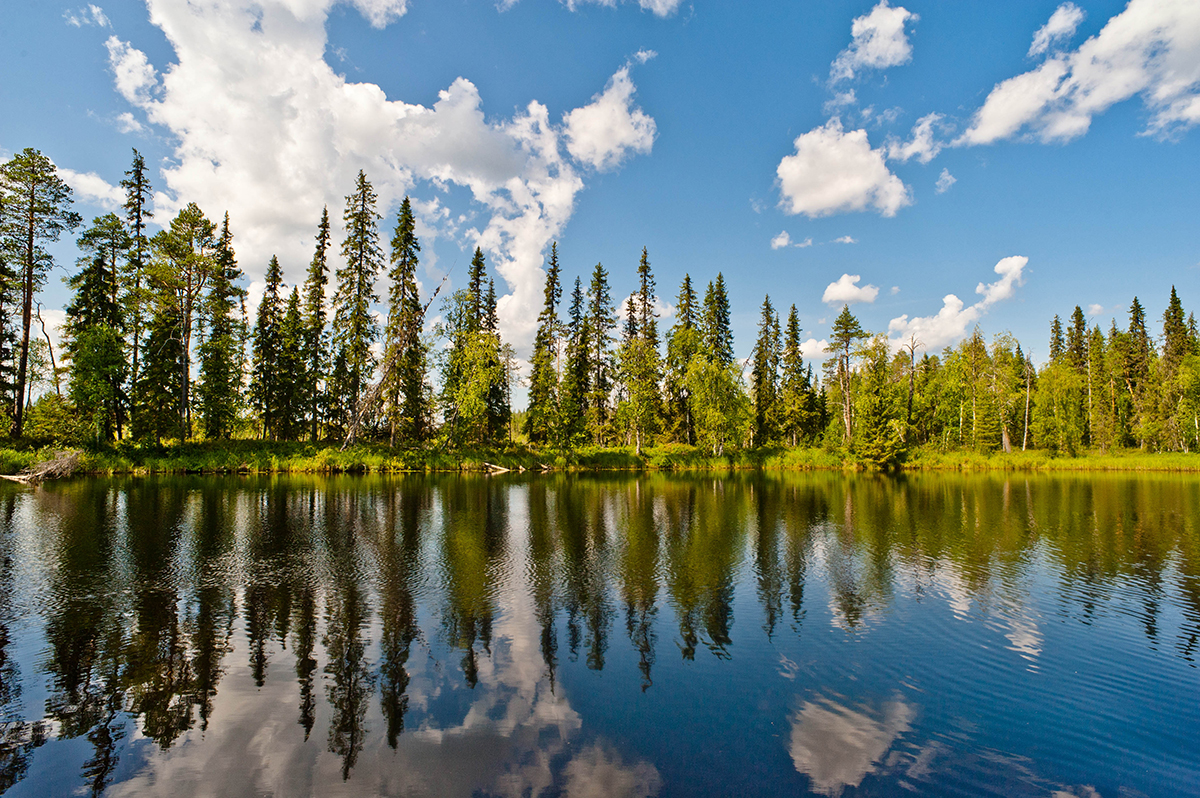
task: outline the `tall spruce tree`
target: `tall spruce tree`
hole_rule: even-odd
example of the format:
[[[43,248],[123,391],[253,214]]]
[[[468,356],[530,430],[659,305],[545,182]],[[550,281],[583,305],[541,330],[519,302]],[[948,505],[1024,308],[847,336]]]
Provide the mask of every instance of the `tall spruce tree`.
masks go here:
[[[1173,379],[1184,357],[1192,352],[1192,340],[1182,304],[1174,286],[1172,286],[1169,300],[1163,316],[1163,340],[1162,361],[1165,379]]]
[[[250,386],[250,396],[253,407],[260,420],[262,438],[279,440],[282,430],[285,375],[281,367],[283,344],[284,301],[281,295],[282,284],[282,271],[277,258],[273,255],[266,271],[264,292],[259,304],[252,336],[252,370]]]
[[[82,270],[67,281],[75,294],[65,312],[64,344],[71,363],[70,395],[78,413],[88,419],[93,440],[99,443],[121,435],[126,403],[124,385],[127,367],[122,336],[124,321],[120,298],[119,269],[129,247],[130,239],[120,218],[111,213],[95,219],[76,241],[84,256],[77,261]]]
[[[182,324],[177,306],[170,302],[154,302],[154,311],[147,325],[141,370],[134,387],[132,427],[134,437],[140,440],[151,440],[159,444],[165,438],[183,439],[184,435],[182,420],[179,410],[184,387],[180,384],[184,358],[180,331]]]
[[[719,272],[715,281],[709,283],[705,296],[703,309],[704,347],[710,356],[723,366],[731,364],[734,358],[733,339],[730,321],[730,305],[724,281],[723,274]]]
[[[197,397],[205,437],[212,439],[229,439],[233,433],[242,399],[245,365],[244,342],[246,338],[245,300],[246,290],[239,284],[244,275],[238,266],[232,242],[233,236],[229,226],[229,217],[227,212],[224,217],[214,252],[212,273],[207,294],[204,299],[202,311],[207,333],[199,348],[200,370]]]
[[[531,443],[544,444],[558,441],[559,414],[560,408],[557,362],[559,352],[561,327],[556,309],[562,294],[557,246],[554,241],[547,266],[543,308],[539,315],[531,361],[531,370],[528,405],[524,431]]]
[[[378,326],[370,308],[379,298],[374,292],[374,283],[383,263],[383,254],[379,244],[378,221],[381,217],[376,210],[377,195],[360,169],[354,192],[346,197],[346,206],[343,217],[346,236],[341,251],[346,263],[337,270],[337,287],[333,300],[334,314],[333,343],[344,364],[341,381],[331,389],[335,418],[343,427],[350,420],[366,386],[370,383],[375,365],[375,357],[371,348],[379,336]]]
[[[590,376],[592,372],[588,358],[590,338],[585,296],[581,280],[577,276],[572,292],[567,317],[565,365],[561,385],[561,397],[559,405],[560,440],[565,447],[573,447],[582,441],[586,431],[586,421],[590,388]]]
[[[125,192],[125,201],[122,207],[131,242],[123,274],[125,314],[129,347],[131,354],[129,380],[134,383],[139,377],[141,346],[149,298],[147,287],[147,270],[150,264],[151,251],[146,230],[154,215],[149,206],[152,198],[152,187],[146,174],[146,166],[143,156],[135,148],[131,165],[120,185]]]
[[[324,206],[318,228],[315,251],[307,272],[303,293],[303,356],[305,367],[303,386],[303,396],[310,429],[310,439],[315,442],[320,439],[321,426],[325,404],[322,388],[327,376],[328,350],[326,339],[326,316],[325,297],[329,272],[327,258],[331,240],[328,209]]]
[[[19,438],[23,433],[31,333],[34,311],[34,299],[54,264],[53,256],[46,247],[59,240],[62,233],[73,230],[82,223],[81,215],[71,210],[72,190],[58,175],[54,163],[39,151],[28,147],[0,166],[0,194],[4,195],[4,225],[0,235],[8,241],[2,246],[12,254],[18,286],[21,319],[13,414],[12,435]]]
[[[698,327],[700,312],[698,297],[692,286],[690,275],[685,275],[677,298],[676,321],[668,333],[665,373],[666,413],[672,438],[683,443],[696,444],[695,428],[691,414],[687,381],[688,368],[701,349],[701,339]]]
[[[640,455],[644,441],[657,434],[661,418],[661,396],[659,390],[661,367],[658,344],[655,282],[648,258],[648,252],[644,247],[638,267],[639,289],[630,298],[627,318],[631,326],[619,358],[625,386],[625,397],[628,407],[628,419],[635,442],[636,451]]]
[[[754,412],[753,444],[760,447],[772,443],[777,435],[779,416],[779,366],[781,355],[780,329],[777,315],[767,294],[762,305],[759,332],[752,357],[751,384]]]
[[[612,389],[611,379],[612,363],[611,347],[613,342],[612,333],[616,326],[616,316],[612,302],[607,273],[602,264],[597,263],[592,275],[588,293],[587,330],[589,337],[587,344],[587,359],[591,372],[589,376],[588,415],[588,426],[593,442],[598,445],[607,443],[609,415],[609,396]]]
[[[1061,321],[1057,313],[1053,319],[1051,325],[1051,331],[1049,345],[1049,358],[1051,362],[1057,362],[1063,357],[1066,347],[1064,335]]]
[[[1066,336],[1066,348],[1065,353],[1068,364],[1078,371],[1085,371],[1087,358],[1086,352],[1087,348],[1088,332],[1085,318],[1081,307],[1076,305],[1072,314],[1071,323]]]
[[[299,438],[303,431],[306,411],[304,388],[305,369],[304,352],[304,326],[299,289],[294,287],[287,300],[280,326],[278,371],[278,407],[277,434],[279,439],[292,440]]]
[[[781,361],[780,402],[781,432],[785,440],[793,446],[810,436],[813,430],[814,398],[812,391],[810,372],[805,369],[801,348],[800,335],[801,331],[796,308],[794,304],[790,308],[784,332]]]
[[[402,202],[391,244],[391,261],[389,299],[389,311],[385,336],[392,366],[391,373],[385,375],[391,445],[395,446],[398,437],[409,442],[424,440],[428,432],[429,400],[426,384],[426,362],[425,351],[420,335],[423,313],[416,281],[416,269],[419,262],[420,245],[415,233],[415,219],[408,196]]]

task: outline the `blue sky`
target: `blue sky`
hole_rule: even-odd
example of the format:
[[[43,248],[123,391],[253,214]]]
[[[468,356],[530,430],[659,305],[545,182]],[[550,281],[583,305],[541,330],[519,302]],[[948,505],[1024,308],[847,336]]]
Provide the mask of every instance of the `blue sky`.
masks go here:
[[[1,154],[37,146],[67,172],[85,217],[103,212],[136,146],[151,164],[160,222],[191,200],[215,219],[229,210],[241,265],[252,281],[260,280],[271,253],[279,255],[289,283],[302,279],[323,202],[337,218],[358,169],[364,169],[384,200],[389,234],[397,201],[407,192],[418,204],[429,288],[448,270],[459,284],[476,243],[503,275],[501,314],[505,332],[525,352],[541,300],[542,258],[557,239],[568,282],[604,262],[618,297],[632,290],[641,247],[647,247],[667,307],[686,271],[702,285],[723,270],[731,289],[737,352],[749,354],[764,293],[783,311],[795,302],[813,353],[845,300],[868,328],[899,339],[915,335],[935,351],[979,323],[987,334],[1010,330],[1044,360],[1049,319],[1080,304],[1105,330],[1137,294],[1157,319],[1174,284],[1189,311],[1200,301],[1200,146],[1200,5],[1192,0],[1112,2],[782,2],[479,0],[151,0],[147,3],[19,4],[0,31]],[[55,276],[43,302],[61,309],[67,293]],[[68,242],[57,249],[63,272],[74,263]]]

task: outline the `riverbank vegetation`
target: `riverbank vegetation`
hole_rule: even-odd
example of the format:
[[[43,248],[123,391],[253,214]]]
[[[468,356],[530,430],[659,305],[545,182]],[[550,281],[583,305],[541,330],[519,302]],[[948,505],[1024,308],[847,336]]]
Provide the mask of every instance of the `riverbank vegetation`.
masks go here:
[[[141,155],[134,151],[121,212],[104,214],[85,227],[50,159],[29,148],[0,165],[0,420],[11,442],[0,455],[0,471],[26,467],[43,444],[85,446],[85,468],[94,472],[222,471],[359,471],[610,468],[814,468],[1191,469],[1200,440],[1200,338],[1195,320],[1172,288],[1158,337],[1135,296],[1125,326],[1089,327],[1081,309],[1050,323],[1049,361],[1038,368],[1013,336],[973,331],[959,344],[933,353],[915,336],[903,342],[869,332],[845,306],[832,325],[820,374],[806,360],[796,305],[782,314],[768,295],[761,304],[757,337],[748,359],[736,358],[725,279],[720,272],[702,289],[686,274],[675,297],[671,326],[660,332],[659,298],[648,252],[643,248],[628,296],[619,300],[602,263],[569,282],[553,245],[526,376],[513,345],[502,338],[496,286],[482,249],[476,247],[463,287],[442,296],[440,286],[423,294],[416,283],[421,254],[412,204],[403,199],[387,246],[382,241],[377,196],[361,171],[345,204],[339,254],[327,208],[321,209],[304,281],[289,288],[277,257],[266,265],[264,289],[252,322],[228,213],[216,224],[193,202],[150,235],[152,190]],[[55,263],[47,247],[66,233],[80,229],[60,352],[54,351],[37,299]],[[512,388],[518,379],[528,388],[528,407],[515,413]],[[437,300],[436,325],[426,321]]]

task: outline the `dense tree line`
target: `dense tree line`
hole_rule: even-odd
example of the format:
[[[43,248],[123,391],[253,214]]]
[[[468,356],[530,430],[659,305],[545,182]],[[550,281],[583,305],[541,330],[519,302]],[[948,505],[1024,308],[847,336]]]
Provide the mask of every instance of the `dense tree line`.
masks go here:
[[[322,210],[304,283],[287,287],[277,257],[267,264],[264,292],[251,324],[229,216],[217,224],[191,203],[149,236],[151,187],[143,158],[134,150],[121,212],[101,215],[80,231],[59,367],[41,321],[37,296],[54,264],[46,247],[84,223],[71,209],[71,192],[45,155],[27,149],[0,166],[0,395],[9,434],[148,441],[257,437],[273,440],[337,440],[359,434],[401,445],[493,446],[522,434],[535,446],[561,451],[587,446],[694,445],[718,455],[743,447],[822,446],[880,466],[897,464],[911,446],[981,451],[1038,448],[1066,452],[1123,448],[1192,451],[1200,444],[1200,335],[1173,288],[1157,339],[1138,299],[1132,300],[1127,327],[1089,328],[1081,309],[1051,323],[1048,363],[1038,370],[1020,344],[1006,333],[987,340],[978,328],[957,345],[932,354],[915,338],[900,344],[866,331],[846,306],[833,322],[821,376],[803,359],[800,321],[794,304],[783,319],[768,295],[762,302],[756,342],[746,362],[735,358],[726,281],[720,272],[701,292],[688,274],[679,285],[671,327],[660,331],[658,290],[647,250],[642,251],[633,292],[618,302],[603,264],[575,279],[568,295],[557,245],[551,247],[530,364],[527,412],[513,414],[516,351],[501,338],[495,285],[482,250],[475,249],[464,286],[444,299],[439,324],[428,334],[416,277],[421,252],[412,205],[405,197],[385,246],[377,195],[362,171],[345,201],[340,267],[331,275],[329,252],[335,246],[328,209]],[[376,317],[377,283],[386,285],[385,316]],[[57,388],[31,403],[37,382]]]

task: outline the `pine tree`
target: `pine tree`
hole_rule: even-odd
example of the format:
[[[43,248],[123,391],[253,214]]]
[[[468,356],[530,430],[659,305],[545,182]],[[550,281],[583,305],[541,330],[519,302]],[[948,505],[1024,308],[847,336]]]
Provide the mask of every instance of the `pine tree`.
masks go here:
[[[252,405],[261,421],[262,439],[279,439],[281,430],[284,373],[281,368],[284,306],[281,295],[282,283],[282,271],[277,258],[273,256],[266,271],[264,292],[259,304],[252,339],[252,373],[250,385],[250,396]]]
[[[685,275],[677,299],[676,322],[668,333],[665,370],[666,414],[671,437],[678,441],[692,445],[696,443],[694,422],[691,415],[687,382],[687,373],[692,360],[700,352],[701,342],[698,326],[699,314],[698,300],[689,275]]]
[[[207,328],[207,334],[199,349],[200,363],[200,379],[197,388],[200,415],[203,422],[205,438],[226,440],[232,436],[241,402],[245,365],[244,341],[246,337],[245,301],[246,291],[238,284],[244,276],[237,264],[232,242],[228,213],[226,212],[214,252],[213,269],[208,292],[203,302],[202,312]]]
[[[374,291],[374,283],[383,263],[383,254],[378,241],[378,221],[381,217],[376,211],[377,195],[360,169],[354,193],[346,197],[346,207],[343,218],[346,234],[341,251],[346,264],[337,270],[337,289],[333,299],[334,315],[333,331],[334,347],[344,362],[343,383],[334,387],[335,407],[335,420],[344,425],[349,421],[364,390],[371,380],[376,360],[371,348],[379,335],[378,326],[371,312],[371,305],[379,300]]]
[[[416,281],[416,269],[419,262],[420,245],[415,233],[415,220],[410,201],[406,195],[402,203],[391,245],[391,260],[388,321],[386,332],[387,345],[392,355],[392,373],[386,375],[391,444],[395,447],[397,436],[407,441],[420,441],[426,437],[429,412],[429,399],[426,387],[426,369],[425,350],[419,336],[423,313]]]
[[[709,283],[704,300],[703,319],[703,340],[705,352],[721,366],[727,366],[734,361],[733,338],[730,323],[730,306],[722,273],[719,272],[715,281]]]
[[[58,175],[55,165],[39,151],[28,147],[0,166],[0,194],[4,195],[4,224],[0,236],[10,240],[1,246],[11,252],[16,270],[22,321],[13,410],[13,436],[22,436],[26,399],[26,386],[35,295],[54,266],[54,257],[45,247],[59,240],[62,233],[73,230],[83,222],[79,214],[71,210],[72,190]]]
[[[618,358],[623,379],[628,422],[635,441],[636,452],[640,455],[644,441],[655,435],[659,429],[661,401],[659,390],[661,371],[658,344],[655,282],[649,262],[647,251],[644,247],[638,269],[639,289],[629,299],[627,314],[628,329]]]
[[[851,446],[853,441],[853,399],[851,391],[851,377],[850,362],[851,348],[856,340],[866,338],[867,334],[857,319],[849,312],[846,304],[832,326],[829,342],[826,348],[826,352],[835,356],[825,363],[826,370],[831,369],[840,392],[843,426],[846,444]]]
[[[588,293],[588,327],[587,360],[591,370],[589,377],[588,416],[588,427],[595,444],[602,445],[606,442],[609,417],[609,395],[611,391],[611,355],[612,333],[616,323],[606,271],[599,262],[594,269]]]
[[[131,356],[129,377],[132,383],[139,378],[141,344],[149,297],[146,284],[151,252],[146,231],[147,224],[155,216],[148,206],[152,197],[152,187],[146,175],[146,166],[143,156],[134,148],[131,169],[125,172],[126,178],[119,183],[126,193],[126,199],[122,207],[131,241],[123,275],[125,313]]]
[[[507,437],[511,420],[511,402],[509,372],[503,343],[500,335],[497,302],[494,280],[488,279],[488,288],[483,305],[483,332],[486,337],[486,348],[488,360],[486,367],[491,377],[487,392],[487,403],[488,435],[490,441],[499,441],[503,437]]]
[[[125,404],[124,383],[127,369],[122,336],[124,321],[120,298],[119,266],[129,247],[130,241],[122,220],[111,213],[94,220],[76,242],[85,255],[77,262],[83,269],[67,281],[75,294],[65,313],[64,342],[71,365],[71,399],[79,414],[89,418],[93,439],[99,442],[121,435]]]
[[[777,434],[777,425],[779,410],[779,389],[780,335],[778,318],[767,294],[762,305],[759,333],[752,356],[751,385],[754,413],[753,444],[759,447],[767,445],[773,441]]]
[[[538,318],[538,325],[531,360],[531,370],[528,405],[524,431],[531,443],[545,444],[556,440],[559,424],[559,389],[556,363],[560,342],[561,325],[557,313],[557,305],[561,298],[560,266],[558,260],[556,241],[552,246],[546,273],[543,308]]]
[[[190,437],[192,428],[191,409],[191,349],[201,303],[214,269],[215,226],[194,203],[189,203],[171,222],[169,228],[158,233],[150,241],[154,256],[150,277],[156,303],[171,305],[170,314],[158,314],[160,318],[174,318],[179,324],[178,336],[181,345],[180,374],[177,383],[180,387],[179,402],[180,428],[184,439]]]
[[[320,439],[320,432],[325,402],[322,387],[325,378],[328,359],[325,326],[326,322],[325,293],[328,282],[328,270],[327,255],[331,240],[328,210],[325,206],[318,227],[315,252],[307,273],[303,295],[303,357],[305,365],[303,392],[306,411],[310,426],[310,439],[315,442]]]

